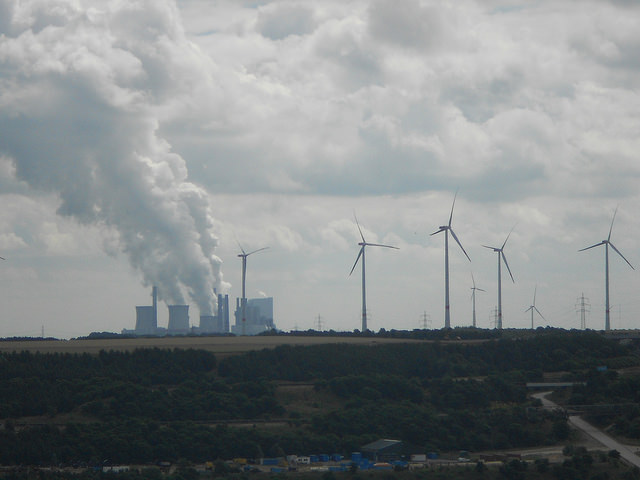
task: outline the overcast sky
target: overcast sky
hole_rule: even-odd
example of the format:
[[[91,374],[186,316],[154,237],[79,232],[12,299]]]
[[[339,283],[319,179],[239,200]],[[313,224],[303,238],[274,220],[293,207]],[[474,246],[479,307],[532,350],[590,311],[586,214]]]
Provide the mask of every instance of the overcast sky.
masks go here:
[[[604,328],[604,248],[577,251],[606,239],[617,207],[611,241],[640,271],[640,9],[636,1],[460,1],[378,0],[374,1],[48,0],[0,0],[0,256],[0,336],[49,335],[63,338],[135,327],[135,306],[150,304],[150,285],[159,284],[164,302],[190,304],[191,323],[213,306],[208,294],[214,287],[229,294],[233,305],[242,288],[238,241],[247,250],[271,247],[248,258],[247,297],[274,296],[275,323],[282,330],[315,328],[320,315],[324,329],[351,330],[361,327],[360,267],[348,276],[359,250],[355,211],[367,241],[396,245],[400,250],[368,248],[366,257],[369,328],[420,329],[425,312],[432,328],[444,327],[444,236],[429,236],[448,222],[452,201],[458,189],[452,226],[471,259],[471,263],[450,238],[451,326],[471,325],[471,271],[478,287],[477,326],[492,329],[497,299],[497,255],[480,245],[500,246],[514,227],[504,251],[516,283],[503,268],[503,327],[527,328],[536,287],[537,325],[580,328],[576,302],[583,292],[590,306],[587,327]],[[611,328],[635,328],[640,324],[640,274],[611,251]],[[167,309],[161,307],[159,324],[166,327]]]

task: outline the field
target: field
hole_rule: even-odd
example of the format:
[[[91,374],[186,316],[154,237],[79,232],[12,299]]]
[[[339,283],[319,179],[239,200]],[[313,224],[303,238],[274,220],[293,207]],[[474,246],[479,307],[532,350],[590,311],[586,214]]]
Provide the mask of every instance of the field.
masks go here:
[[[132,351],[139,348],[186,349],[199,349],[211,351],[222,356],[238,354],[254,350],[261,350],[267,348],[274,348],[281,345],[302,346],[332,343],[341,343],[357,345],[376,345],[384,343],[404,343],[421,342],[417,340],[377,338],[366,337],[282,336],[231,336],[225,337],[212,336],[208,337],[174,337],[103,339],[40,340],[26,341],[0,341],[0,352],[19,352],[24,351],[46,353],[88,353],[95,354],[102,350],[110,351]]]

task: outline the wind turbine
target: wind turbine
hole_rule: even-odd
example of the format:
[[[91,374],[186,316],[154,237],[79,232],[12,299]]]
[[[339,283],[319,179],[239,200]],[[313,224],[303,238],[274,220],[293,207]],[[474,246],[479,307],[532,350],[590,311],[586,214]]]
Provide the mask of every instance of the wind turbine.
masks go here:
[[[613,244],[610,240],[611,237],[613,224],[617,213],[617,208],[615,209],[607,239],[578,251],[584,251],[601,245],[605,245],[605,330],[610,331],[610,316],[609,273],[609,246],[619,255],[620,255],[631,268],[635,270],[631,264]]]
[[[439,228],[436,232],[432,233],[431,236],[444,232],[445,236],[445,323],[444,328],[451,328],[450,315],[449,286],[449,263],[448,240],[449,231],[456,242],[460,247],[465,255],[470,261],[469,257],[452,228],[451,224],[455,202],[457,196],[457,192],[455,193],[450,215],[449,221],[447,225],[441,226]]]
[[[471,299],[472,297],[473,313],[473,321],[472,325],[475,329],[476,325],[476,291],[486,292],[483,289],[476,287],[475,281],[473,275],[473,273],[471,273],[472,281],[473,283],[473,287],[471,287],[472,292]]]
[[[512,228],[501,247],[493,247],[485,245],[482,245],[483,247],[491,249],[499,255],[497,259],[498,263],[498,315],[497,324],[496,328],[502,329],[502,314],[501,291],[501,261],[504,261],[506,267],[513,282],[516,283],[511,272],[505,255],[503,250],[514,228]]]
[[[536,296],[537,290],[537,285],[534,290],[533,302],[531,306],[528,306],[530,307],[524,311],[526,312],[531,311],[531,328],[533,331],[534,327],[534,311],[538,313],[543,320],[547,320],[545,318],[538,309],[535,305]]]
[[[246,304],[247,302],[245,294],[246,277],[246,273],[247,257],[255,253],[268,249],[270,247],[264,247],[247,253],[238,242],[238,245],[243,253],[237,255],[242,258],[242,297],[241,301],[242,315],[242,335],[245,336],[246,314]]]
[[[354,216],[362,241],[358,243],[361,248],[349,275],[352,274],[360,258],[362,258],[362,328],[362,332],[367,332],[367,320],[366,297],[365,268],[365,247],[370,246],[383,247],[387,248],[398,249],[398,247],[382,244],[370,243],[366,241],[357,219],[354,213]]]

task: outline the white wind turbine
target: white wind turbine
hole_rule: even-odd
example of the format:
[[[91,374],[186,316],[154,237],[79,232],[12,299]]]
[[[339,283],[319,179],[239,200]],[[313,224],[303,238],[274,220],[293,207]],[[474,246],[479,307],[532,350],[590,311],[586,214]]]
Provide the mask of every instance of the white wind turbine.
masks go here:
[[[531,311],[531,329],[534,329],[534,311],[538,313],[543,320],[547,320],[545,318],[538,309],[535,304],[537,289],[537,285],[534,290],[534,292],[533,301],[531,306],[524,311],[526,312]]]
[[[483,247],[491,249],[498,254],[498,316],[496,328],[498,329],[502,329],[502,313],[501,290],[501,263],[503,260],[506,266],[513,283],[515,281],[511,272],[505,255],[503,250],[513,230],[513,228],[507,236],[504,242],[501,247],[494,247],[483,245]]]
[[[450,315],[449,286],[449,262],[448,239],[449,231],[456,242],[460,247],[467,258],[470,261],[469,257],[452,228],[451,224],[455,202],[457,195],[456,191],[452,205],[449,221],[447,225],[442,226],[435,232],[430,235],[432,236],[444,231],[445,235],[445,323],[444,328],[451,328]]]
[[[611,237],[613,224],[617,213],[617,208],[615,209],[607,239],[578,251],[584,251],[601,245],[605,245],[605,330],[610,331],[610,306],[609,283],[609,245],[624,260],[631,268],[635,270],[631,264],[613,244],[610,240]]]
[[[245,335],[246,315],[246,303],[247,303],[245,291],[246,279],[246,275],[247,257],[255,253],[268,249],[270,247],[264,247],[247,253],[238,242],[238,246],[240,247],[242,253],[237,256],[242,258],[242,296],[241,300],[242,318],[242,335]]]
[[[362,332],[367,332],[367,320],[366,297],[365,268],[365,247],[370,246],[383,247],[387,248],[398,249],[398,247],[387,245],[366,242],[355,213],[354,216],[362,241],[358,243],[361,248],[349,275],[352,274],[360,258],[362,259],[362,328]]]
[[[473,309],[472,325],[474,328],[477,326],[476,321],[476,291],[486,292],[483,289],[476,287],[475,281],[473,275],[473,273],[471,273],[472,280],[473,286],[471,287],[472,293],[471,297],[472,301]]]

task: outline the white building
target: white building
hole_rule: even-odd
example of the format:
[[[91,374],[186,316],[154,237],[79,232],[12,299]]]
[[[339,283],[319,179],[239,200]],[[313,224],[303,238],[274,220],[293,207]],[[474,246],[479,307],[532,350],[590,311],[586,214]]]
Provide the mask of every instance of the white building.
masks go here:
[[[276,328],[273,319],[273,297],[260,298],[247,299],[246,305],[244,311],[245,318],[243,323],[243,310],[241,304],[241,299],[236,298],[235,324],[232,328],[232,333],[239,335],[255,335],[267,331],[272,330]]]

